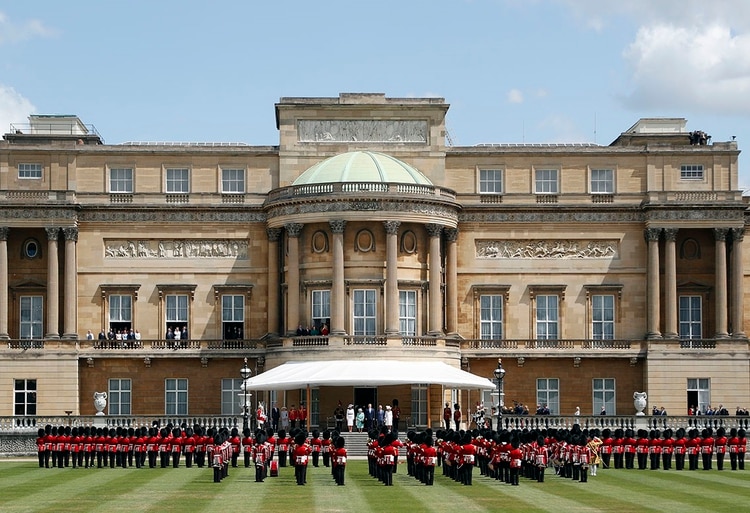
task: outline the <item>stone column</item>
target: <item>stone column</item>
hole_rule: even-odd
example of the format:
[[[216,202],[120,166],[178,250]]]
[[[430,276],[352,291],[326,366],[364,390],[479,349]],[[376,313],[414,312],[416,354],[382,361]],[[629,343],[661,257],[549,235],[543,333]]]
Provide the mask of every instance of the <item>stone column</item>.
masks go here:
[[[447,243],[446,268],[446,302],[447,332],[450,334],[457,334],[458,330],[457,326],[458,312],[457,253],[457,248],[458,228],[446,228],[444,231]]]
[[[664,338],[678,338],[678,308],[676,266],[676,237],[679,230],[675,228],[664,228],[665,240],[665,327]]]
[[[281,232],[281,228],[267,228],[268,246],[268,283],[267,306],[267,332],[270,334],[278,334],[279,330],[279,285],[279,243]]]
[[[658,246],[661,228],[649,228],[644,231],[644,235],[648,245],[647,286],[647,338],[652,339],[661,338],[660,325],[660,304],[659,299],[660,295],[659,274],[659,248]]]
[[[77,327],[77,242],[79,232],[77,227],[64,227],[63,232],[65,237],[64,286],[64,314],[63,338],[76,340],[78,338]]]
[[[747,338],[744,329],[744,287],[743,250],[744,228],[732,228],[732,235],[733,244],[731,266],[731,314],[732,336],[735,338]]]
[[[726,238],[729,228],[714,228],[715,243],[715,307],[716,329],[715,338],[727,338],[728,334],[727,301],[728,301],[727,286],[727,267]]]
[[[9,298],[8,293],[9,282],[8,271],[8,258],[7,241],[10,229],[7,227],[0,227],[0,339],[6,340],[10,338],[8,330],[8,316],[9,306],[8,302]]]
[[[385,334],[391,336],[400,334],[399,315],[398,260],[398,234],[400,225],[400,221],[384,221],[386,236],[386,281],[385,286],[386,308],[386,313]]]
[[[302,323],[300,316],[300,286],[299,263],[300,259],[299,250],[299,238],[304,224],[296,223],[289,223],[285,225],[288,241],[287,270],[286,278],[287,286],[287,318],[286,327],[287,335],[292,335],[296,333],[297,326]]]
[[[332,286],[330,302],[331,324],[329,332],[332,335],[341,336],[346,335],[345,324],[345,287],[344,264],[344,233],[346,222],[345,220],[333,220],[328,222],[332,232],[332,247],[333,267]]]
[[[47,332],[44,338],[59,338],[59,279],[58,256],[58,247],[59,227],[45,227],[48,239],[48,249],[47,253],[48,263],[47,292]]]
[[[442,312],[441,269],[440,238],[442,230],[442,226],[437,224],[427,224],[425,226],[429,236],[429,270],[428,274],[430,302],[429,303],[429,329],[428,334],[438,336],[443,334],[442,327]]]

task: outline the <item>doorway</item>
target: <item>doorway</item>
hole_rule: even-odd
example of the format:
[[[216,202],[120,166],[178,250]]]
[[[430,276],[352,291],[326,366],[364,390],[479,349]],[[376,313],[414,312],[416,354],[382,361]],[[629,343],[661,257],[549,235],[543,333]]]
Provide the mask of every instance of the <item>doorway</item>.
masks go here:
[[[354,388],[354,402],[355,408],[360,407],[364,410],[368,404],[372,404],[377,410],[377,388],[371,387],[363,387],[361,388]]]

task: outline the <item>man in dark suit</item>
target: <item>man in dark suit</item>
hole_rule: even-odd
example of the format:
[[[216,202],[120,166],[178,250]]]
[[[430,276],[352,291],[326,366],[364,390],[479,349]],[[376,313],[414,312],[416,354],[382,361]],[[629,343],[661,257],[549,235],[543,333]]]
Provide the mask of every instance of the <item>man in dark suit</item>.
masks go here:
[[[368,405],[365,411],[365,425],[368,432],[376,426],[375,421],[375,417],[376,413],[374,408],[373,408],[372,404],[368,404]]]
[[[272,428],[274,432],[278,432],[280,417],[280,410],[275,402],[274,402],[272,407],[271,414]]]

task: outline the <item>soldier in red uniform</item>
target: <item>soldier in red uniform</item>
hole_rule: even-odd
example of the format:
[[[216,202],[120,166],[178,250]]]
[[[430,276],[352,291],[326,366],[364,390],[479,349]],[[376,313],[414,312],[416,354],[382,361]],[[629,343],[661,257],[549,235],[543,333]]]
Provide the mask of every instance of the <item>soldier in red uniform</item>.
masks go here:
[[[243,437],[241,441],[243,454],[244,458],[244,467],[249,468],[251,463],[253,450],[254,442],[250,428],[248,427],[243,430]]]
[[[661,434],[659,430],[652,430],[649,435],[649,443],[648,450],[649,448],[650,470],[657,470],[660,468],[660,464],[662,449],[662,443]]]
[[[38,464],[40,468],[45,468],[45,436],[46,434],[44,428],[39,428],[38,431],[36,440],[38,459]]]
[[[616,428],[614,436],[612,446],[614,465],[614,469],[620,469],[624,468],[624,456],[625,452],[624,443],[624,430],[620,428]]]
[[[729,437],[727,441],[728,449],[730,457],[730,465],[731,470],[736,471],[737,469],[737,458],[739,442],[738,432],[737,428],[731,428]]]
[[[292,404],[288,414],[290,423],[290,430],[294,430],[297,426],[297,422],[299,414],[294,404]]]
[[[437,451],[434,445],[432,436],[425,436],[421,449],[421,461],[423,468],[423,481],[425,485],[430,486],[434,485],[434,470],[437,463]]]
[[[689,437],[686,443],[686,446],[689,463],[689,470],[698,470],[698,460],[700,452],[701,440],[698,429],[692,429],[689,433]]]
[[[392,478],[394,463],[395,461],[396,449],[393,443],[396,439],[394,433],[389,433],[383,438],[382,453],[382,480],[385,486],[392,486]]]
[[[634,438],[635,432],[631,429],[627,429],[625,433],[625,437],[623,441],[624,445],[625,469],[633,469],[635,460],[637,440]]]
[[[665,470],[670,470],[672,467],[672,457],[674,449],[674,440],[672,437],[672,429],[665,429],[663,433],[662,446],[662,468]]]
[[[298,433],[294,440],[295,444],[292,454],[293,461],[295,469],[295,476],[297,485],[304,485],[306,482],[306,473],[308,462],[308,458],[311,453],[311,447],[307,444],[305,434],[303,433]]]
[[[537,482],[544,482],[545,470],[548,464],[548,458],[549,454],[546,445],[544,436],[538,436],[534,454],[534,461],[536,469],[535,473]]]
[[[235,469],[238,465],[238,458],[240,453],[241,445],[241,440],[238,428],[232,428],[230,436],[229,441],[232,447],[231,465]]]
[[[637,433],[638,433],[638,437],[636,441],[636,445],[637,463],[639,470],[645,470],[647,466],[649,450],[649,444],[648,431],[644,429],[639,429]]]
[[[255,468],[255,482],[263,482],[266,476],[266,460],[265,437],[265,433],[261,430],[257,430],[254,442],[252,455]]]
[[[680,471],[684,469],[685,456],[687,452],[687,440],[685,436],[685,432],[684,428],[678,428],[675,434],[674,446],[675,468],[676,470]]]
[[[345,438],[340,436],[336,440],[335,449],[332,456],[333,464],[333,474],[335,482],[339,486],[343,486],[345,483],[345,471],[347,456],[347,451],[345,447]]]
[[[702,432],[702,437],[700,443],[700,451],[702,458],[702,466],[703,470],[711,470],[714,446],[715,441],[713,437],[713,430],[710,428],[705,428]]]
[[[476,460],[476,447],[472,441],[471,435],[467,432],[461,441],[460,454],[460,480],[463,485],[472,485],[472,478],[473,470]]]
[[[510,459],[510,484],[515,486],[519,485],[519,474],[522,464],[523,453],[520,449],[520,441],[517,436],[514,436],[510,443],[511,449],[509,453]]]
[[[740,428],[738,431],[739,444],[738,445],[738,458],[737,456],[738,468],[740,470],[744,470],[745,466],[745,457],[747,442],[746,437],[746,433],[745,429]]]
[[[717,430],[714,446],[715,450],[717,466],[717,470],[722,471],[724,462],[728,439],[725,435],[725,430],[723,427],[719,427]]]
[[[287,466],[287,457],[291,440],[284,429],[278,431],[277,445],[278,449],[278,464],[280,468]]]
[[[609,428],[605,428],[602,432],[602,443],[600,447],[600,455],[602,462],[603,468],[609,468],[610,464],[611,458],[613,451],[614,440],[611,435],[611,431]]]
[[[322,441],[319,430],[315,429],[312,432],[312,436],[310,442],[311,447],[312,451],[312,459],[313,467],[319,467],[320,456],[322,449]]]

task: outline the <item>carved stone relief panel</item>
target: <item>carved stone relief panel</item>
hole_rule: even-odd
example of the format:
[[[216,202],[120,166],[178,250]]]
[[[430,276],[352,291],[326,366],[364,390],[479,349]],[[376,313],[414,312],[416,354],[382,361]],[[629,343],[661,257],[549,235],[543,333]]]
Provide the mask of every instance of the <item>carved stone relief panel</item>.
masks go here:
[[[518,239],[520,240],[476,240],[476,258],[487,259],[581,259],[604,258],[616,258],[619,253],[619,242],[615,240],[597,240],[589,239],[567,240]]]
[[[138,240],[111,239],[104,242],[106,258],[125,259],[156,259],[179,258],[224,258],[242,260],[248,260],[248,242],[244,240],[204,239]]]
[[[428,125],[426,120],[298,120],[298,141],[303,142],[366,142],[389,143],[427,143]]]

